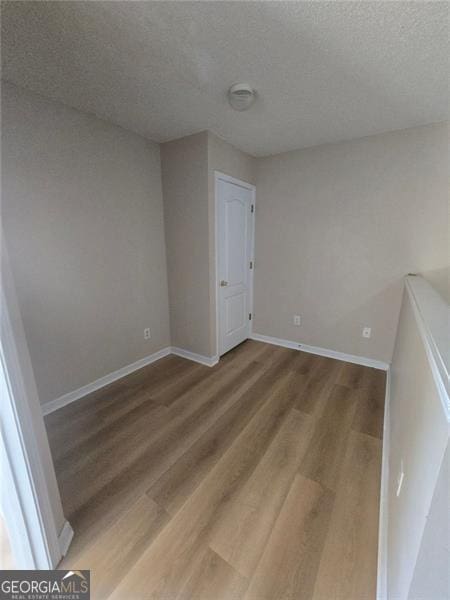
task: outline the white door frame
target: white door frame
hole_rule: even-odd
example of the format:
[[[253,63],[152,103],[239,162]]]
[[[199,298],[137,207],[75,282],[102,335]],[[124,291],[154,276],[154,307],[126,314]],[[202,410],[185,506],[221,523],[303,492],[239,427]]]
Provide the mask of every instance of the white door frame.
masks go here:
[[[218,220],[218,187],[219,181],[223,181],[237,185],[252,192],[252,203],[254,207],[253,217],[250,229],[253,269],[250,270],[249,283],[249,296],[248,298],[249,306],[252,317],[250,324],[250,335],[253,331],[253,323],[254,317],[253,304],[254,292],[253,294],[255,260],[255,226],[256,204],[256,188],[254,185],[238,179],[216,170],[215,169],[214,174],[215,183],[214,188],[215,199],[214,203],[215,217],[215,228],[214,232],[215,238],[215,292],[214,296],[215,302],[216,324],[216,359],[220,361],[219,335],[219,324],[220,320],[219,305],[219,264],[218,229],[219,225]]]
[[[54,569],[66,552],[73,535],[73,529],[64,517],[35,382],[7,255],[3,244],[1,262],[2,286],[1,293],[0,380],[0,390],[2,397],[0,406],[1,428],[0,453],[2,482],[0,497],[0,506],[8,532],[14,560],[18,569]]]

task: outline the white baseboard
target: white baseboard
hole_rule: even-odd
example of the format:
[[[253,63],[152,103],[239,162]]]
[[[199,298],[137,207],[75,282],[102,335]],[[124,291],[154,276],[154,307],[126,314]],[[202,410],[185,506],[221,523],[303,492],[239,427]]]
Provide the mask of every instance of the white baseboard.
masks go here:
[[[113,372],[93,382],[46,403],[42,407],[42,413],[46,415],[75,401],[107,385],[166,356],[172,354],[211,367],[217,364],[219,360],[218,355],[210,357],[202,355],[177,347],[166,347],[146,357]],[[251,335],[251,339],[298,350],[335,359],[384,370],[388,369],[389,364],[367,358],[342,353],[317,347],[254,333]]]
[[[389,367],[388,363],[364,357],[344,353],[319,347],[304,344],[274,337],[253,333],[252,332],[251,339],[284,347],[298,350],[343,361],[387,371]]]
[[[387,576],[388,558],[388,513],[389,491],[388,493],[389,480],[390,416],[391,370],[387,370],[383,433],[382,456],[382,463],[379,516],[378,558],[377,573],[377,600],[388,600]]]
[[[66,555],[73,537],[74,536],[74,532],[69,522],[66,520],[62,529],[58,537],[60,551],[63,558]]]
[[[164,357],[171,353],[171,347],[166,347],[146,357],[126,366],[98,379],[93,382],[66,394],[42,405],[42,414],[46,415],[107,385]]]
[[[191,352],[177,347],[171,347],[171,353],[173,354],[204,365],[211,367],[217,364],[219,360],[218,356],[209,357]]]
[[[113,372],[93,382],[46,403],[42,407],[42,414],[46,415],[75,401],[103,387],[166,356],[173,354],[192,361],[211,367],[218,363],[218,356],[209,357],[201,355],[176,347],[166,347],[146,357]]]

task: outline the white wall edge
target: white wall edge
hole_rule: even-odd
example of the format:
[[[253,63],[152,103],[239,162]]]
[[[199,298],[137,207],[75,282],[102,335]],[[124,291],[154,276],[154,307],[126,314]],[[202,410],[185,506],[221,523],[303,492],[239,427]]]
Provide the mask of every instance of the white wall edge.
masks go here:
[[[307,345],[302,343],[254,333],[253,332],[250,339],[301,351],[331,358],[338,360],[387,371],[389,368],[389,364],[385,362],[359,356],[352,355],[332,350],[314,346]]]
[[[42,410],[44,416],[75,401],[123,377],[148,365],[162,358],[171,354],[171,347],[166,347],[152,354],[113,372],[90,383],[42,405]]]
[[[0,346],[0,419],[2,426],[0,437],[0,459],[2,476],[7,484],[0,486],[0,509],[4,514],[12,535],[11,546],[18,569],[54,569],[61,558],[58,536],[58,528],[63,519],[63,510],[43,421],[40,417],[40,405],[36,386],[6,248],[2,246],[1,267],[3,285],[0,291],[2,309],[0,313],[1,329]]]
[[[388,600],[387,572],[388,566],[388,531],[389,473],[390,433],[390,403],[391,381],[391,371],[389,367],[387,372],[384,413],[382,455],[380,497],[379,518],[378,552],[377,577],[377,600]]]
[[[415,292],[416,282],[420,282],[421,287],[427,286],[431,292],[437,295],[431,285],[419,276],[408,276],[405,281],[405,285],[411,304],[418,328],[426,353],[444,413],[447,420],[450,424],[450,409],[449,386],[450,388],[449,376],[445,362],[441,355],[431,332],[427,325],[425,317],[421,308],[419,299]],[[448,326],[448,322],[444,317],[442,325],[443,330]]]
[[[175,347],[171,347],[171,353],[177,356],[199,363],[209,367],[211,367],[217,364],[220,358],[217,355],[210,357],[194,353],[190,351],[181,348]]]
[[[68,520],[66,520],[62,529],[58,537],[61,554],[63,557],[66,555],[74,535],[74,532]]]

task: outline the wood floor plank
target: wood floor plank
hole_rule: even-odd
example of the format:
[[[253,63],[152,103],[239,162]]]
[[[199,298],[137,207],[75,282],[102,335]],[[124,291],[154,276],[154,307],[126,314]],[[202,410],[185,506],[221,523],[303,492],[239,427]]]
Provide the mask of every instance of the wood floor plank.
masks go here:
[[[185,584],[177,595],[175,600],[186,600],[190,599],[201,600],[239,600],[244,594],[248,586],[248,581],[243,577],[225,561],[210,548],[208,547],[191,561],[190,574]]]
[[[308,374],[309,375],[298,395],[295,406],[297,409],[312,415],[319,416],[325,411],[327,399],[343,367],[343,363],[326,357],[316,356],[310,354]]]
[[[338,379],[336,382],[337,384],[349,387],[349,388],[356,389],[364,386],[365,384],[368,367],[352,363],[342,363],[342,368]]]
[[[116,522],[96,539],[77,562],[70,554],[59,567],[66,569],[91,569],[91,599],[96,600],[102,600],[108,597],[120,581],[132,567],[157,534],[168,521],[169,515],[147,496],[143,494]]]
[[[78,506],[70,515],[71,522],[79,529],[98,529],[113,519],[122,508],[150,487],[209,427],[244,392],[258,374],[258,365],[251,363],[235,374],[235,378],[229,378],[218,373],[218,377],[211,384],[208,395],[204,396],[200,394],[193,396],[191,403],[183,402],[183,409],[173,410],[164,428],[160,428],[160,433],[146,444],[137,447],[135,453],[123,457],[122,462],[118,464],[103,477],[101,469],[97,472],[93,483],[87,491],[87,498],[82,503],[79,499],[81,495],[84,499],[86,495],[84,488],[78,492]]]
[[[172,377],[177,377],[187,369],[192,369],[189,361],[175,357],[167,357],[161,360],[166,367],[161,368],[158,363],[153,364],[138,371],[139,377],[134,373],[88,396],[88,399],[84,398],[46,416],[45,420],[51,448],[55,460],[64,459],[67,455],[85,442],[89,442],[111,424],[118,421],[132,409],[148,401],[151,391],[168,384]],[[126,383],[131,376],[136,377],[130,383]]]
[[[175,378],[169,381],[167,385],[163,389],[154,391],[153,389],[151,396],[153,401],[168,406],[172,404],[181,396],[186,392],[191,390],[198,384],[204,382],[206,378],[213,375],[213,372],[203,365],[195,365],[195,367],[181,377]]]
[[[235,500],[210,539],[210,546],[215,551],[245,577],[251,577],[258,562],[299,466],[301,459],[307,448],[312,432],[312,418],[293,409],[287,416],[284,422],[253,473]]]
[[[70,467],[66,469],[60,478],[62,490],[61,495],[63,503],[71,518],[84,505],[97,497],[103,487],[111,484],[119,474],[136,463],[149,444],[161,433],[161,429],[166,421],[165,407],[150,405],[140,420],[131,422],[128,428],[123,429],[113,426],[109,428],[103,437],[108,436],[108,442],[87,457],[80,448]],[[81,488],[79,482],[83,482]]]
[[[62,566],[70,569],[91,568],[94,599],[105,600],[291,600],[374,600],[381,449],[385,376],[381,371],[254,341],[247,341],[224,356],[212,369],[175,356],[165,358],[45,417],[65,513],[75,530],[75,537]]]
[[[161,383],[164,384],[173,377],[179,376],[187,371],[191,371],[195,366],[192,362],[181,357],[173,355],[169,355],[163,359],[159,360],[144,368],[133,372],[119,381],[127,388],[141,385],[142,384],[151,385],[153,389]]]
[[[292,399],[285,393],[293,374],[288,372],[280,377],[267,400],[244,430],[188,500],[176,514],[129,574],[120,584],[111,597],[115,600],[128,596],[137,599],[152,597],[170,597],[174,590],[183,570],[188,569],[189,557],[202,540],[207,540],[238,492],[252,473],[261,456],[274,437],[292,405]],[[147,564],[152,564],[152,572],[148,572]]]
[[[66,488],[70,507],[81,505],[99,489],[115,478],[119,469],[124,470],[136,461],[140,461],[141,455],[152,451],[147,447],[154,443],[161,447],[165,438],[176,437],[179,444],[182,440],[178,434],[182,430],[186,438],[188,422],[195,426],[206,426],[207,421],[198,420],[194,416],[196,410],[208,410],[214,414],[214,403],[222,392],[227,396],[233,386],[237,386],[250,375],[250,372],[256,371],[256,365],[244,365],[244,371],[236,372],[236,378],[227,378],[218,372],[211,381],[210,396],[201,393],[201,389],[194,388],[184,391],[191,397],[193,390],[198,392],[193,402],[185,402],[182,394],[178,399],[183,407],[176,406],[172,411],[165,411],[158,404],[154,405],[150,399],[147,403],[147,412],[146,419],[142,418],[135,424],[131,435],[124,431],[127,440],[117,446],[115,454],[109,446],[103,446],[101,456],[95,456],[95,460],[89,465],[89,469],[78,478],[73,478],[67,483]],[[77,480],[82,478],[86,490],[86,494],[81,490],[75,493],[78,485]],[[116,438],[114,428],[110,428],[108,432],[111,442],[115,443]],[[161,427],[170,421],[168,428]],[[166,444],[171,440],[165,439]],[[217,392],[215,397],[212,392]]]
[[[275,346],[269,346],[266,344],[258,341],[248,340],[242,344],[222,356],[218,365],[214,368],[220,368],[221,364],[227,364],[228,361],[233,360],[251,360],[259,363],[267,367],[273,366],[274,362],[278,360],[282,360],[287,356],[291,356],[295,353],[292,350]]]
[[[168,356],[105,386],[99,389],[75,402],[70,403],[61,410],[55,411],[44,417],[49,426],[49,435],[58,434],[61,428],[71,427],[77,418],[84,418],[88,416],[98,416],[103,413],[108,414],[114,408],[120,406],[124,394],[133,393],[144,389],[148,390],[150,385],[153,391],[160,384],[166,385],[171,376],[178,377],[181,373],[192,370],[193,366],[191,362],[175,356]]]
[[[221,356],[219,363],[213,368],[220,369],[230,361],[241,360],[263,363],[267,363],[267,360],[271,360],[267,351],[267,344],[252,340],[248,340],[243,343],[228,351],[225,355]]]
[[[315,583],[316,575],[326,536],[334,500],[334,494],[317,483],[297,475],[286,499],[245,596],[245,600],[306,600],[311,598]]]
[[[126,444],[131,442],[135,444],[139,443],[139,436],[144,428],[147,439],[164,422],[167,414],[167,408],[156,404],[148,397],[136,405],[129,405],[129,410],[121,419],[112,421],[109,425],[106,425],[94,435],[73,447],[66,454],[55,461],[55,468],[61,482],[77,476],[84,469],[89,469],[91,465],[95,467],[101,461],[106,460],[112,464],[126,449]]]
[[[306,477],[320,483],[331,490],[335,490],[340,475],[340,471],[344,458],[349,433],[356,409],[357,395],[355,391],[340,385],[334,385],[328,397],[325,412],[316,422],[315,429],[308,450],[303,459],[299,468],[299,472]]]
[[[357,432],[369,434],[382,440],[383,434],[384,410],[385,398],[386,374],[384,371],[373,369],[367,369],[366,376],[367,383],[360,391],[355,415],[352,426]]]
[[[343,472],[338,486],[334,508],[318,572],[313,596],[314,600],[373,600],[376,596],[376,579],[378,522],[381,461],[381,441],[367,435],[351,432],[349,436],[349,440]]]
[[[280,366],[276,365],[264,372],[260,370],[261,376],[242,396],[239,400],[228,409],[195,444],[174,463],[154,484],[147,492],[154,500],[172,514],[176,512],[202,480],[206,474],[210,470],[247,424],[267,398],[271,391],[271,387],[279,376]]]

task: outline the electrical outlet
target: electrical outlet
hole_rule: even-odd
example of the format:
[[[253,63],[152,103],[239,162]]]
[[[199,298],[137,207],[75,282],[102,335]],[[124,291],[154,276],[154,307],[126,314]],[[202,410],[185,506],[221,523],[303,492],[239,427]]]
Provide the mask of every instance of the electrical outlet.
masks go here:
[[[362,331],[362,337],[366,338],[370,338],[371,336],[371,327],[364,327]]]
[[[397,487],[396,494],[398,498],[400,495],[404,479],[404,463],[402,458],[401,460],[400,467],[400,471],[398,476],[397,479]]]
[[[146,340],[150,339],[151,336],[150,332],[150,328],[145,328],[144,331],[144,339]]]
[[[296,326],[300,326],[301,324],[301,316],[299,315],[294,315],[294,325]]]

